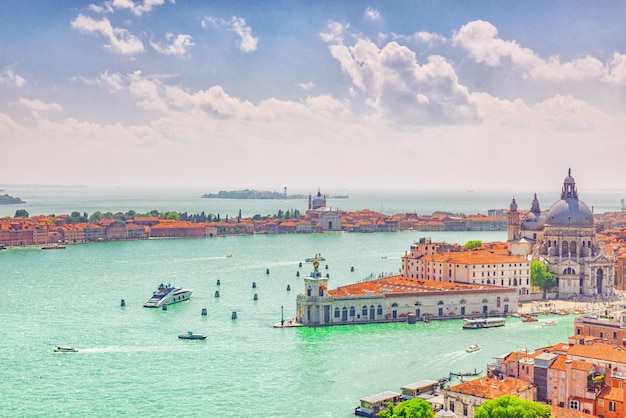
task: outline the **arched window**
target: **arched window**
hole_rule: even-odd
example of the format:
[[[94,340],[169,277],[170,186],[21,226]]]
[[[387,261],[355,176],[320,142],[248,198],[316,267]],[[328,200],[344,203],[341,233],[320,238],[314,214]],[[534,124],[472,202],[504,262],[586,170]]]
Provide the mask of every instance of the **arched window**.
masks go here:
[[[307,286],[307,296],[310,296],[308,297],[312,296],[312,289],[310,285],[308,288]]]
[[[353,317],[355,316],[355,307],[350,307],[350,316]]]
[[[485,297],[482,301],[482,303],[488,303],[488,299],[486,298]]]
[[[347,321],[348,319],[348,311],[346,307],[343,307],[342,310],[342,321]]]
[[[383,309],[382,305],[378,305],[377,310],[377,315],[381,316],[383,313]]]
[[[569,254],[568,242],[566,241],[565,240],[562,244],[562,255],[563,257],[567,257]]]
[[[570,245],[570,249],[572,256],[576,256],[577,249],[575,241],[571,241]]]
[[[363,306],[362,309],[362,316],[367,316],[368,312],[368,310],[367,306]]]
[[[439,302],[438,300],[438,305],[444,305],[444,303],[441,299]]]
[[[570,267],[567,267],[563,272],[564,275],[575,275],[576,273],[574,269]]]
[[[324,291],[322,287],[320,287],[319,290],[319,296],[324,296]]]
[[[337,306],[334,311],[334,316],[335,318],[339,318],[340,316],[340,310]]]
[[[458,303],[462,304],[466,304],[466,300],[464,299],[463,299]]]

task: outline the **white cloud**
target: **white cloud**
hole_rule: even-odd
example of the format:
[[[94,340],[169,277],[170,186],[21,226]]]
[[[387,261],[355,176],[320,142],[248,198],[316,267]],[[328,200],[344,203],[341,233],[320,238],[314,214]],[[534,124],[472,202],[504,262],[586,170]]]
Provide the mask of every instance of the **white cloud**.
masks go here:
[[[23,98],[19,98],[19,103],[23,106],[29,109],[36,111],[60,111],[63,109],[62,106],[56,103],[47,103],[40,100],[39,99],[31,100]]]
[[[14,87],[22,87],[26,84],[26,80],[22,77],[17,74],[15,74],[12,70],[8,68],[4,68],[0,73],[0,86],[4,85]]]
[[[313,82],[309,81],[310,82],[303,83],[299,83],[298,85],[301,89],[306,90],[310,90],[315,87],[315,84]]]
[[[252,36],[252,29],[248,26],[243,18],[237,17],[233,17],[231,21],[231,25],[232,31],[236,33],[240,37],[240,41],[238,43],[241,51],[246,52],[252,52],[257,49],[258,39],[257,37]]]
[[[454,44],[463,48],[478,62],[494,67],[502,65],[509,62],[526,77],[535,80],[555,80],[559,81],[572,80],[576,81],[587,80],[599,80],[622,84],[626,83],[626,67],[624,63],[624,56],[616,53],[609,63],[604,63],[598,59],[589,55],[567,62],[561,62],[560,56],[552,56],[547,59],[543,59],[530,49],[522,47],[516,41],[507,41],[499,38],[496,27],[489,22],[478,20],[464,25],[453,37]]]
[[[350,28],[349,24],[342,24],[338,22],[332,21],[327,24],[327,32],[320,33],[321,38],[328,43],[336,43],[341,44],[343,41],[343,36],[345,32]]]
[[[226,27],[240,37],[237,43],[239,49],[243,52],[253,52],[257,50],[259,38],[252,35],[252,29],[248,26],[243,18],[234,16],[229,20],[208,16],[201,21],[201,27],[206,28],[209,23],[217,27]]]
[[[118,28],[114,28],[108,19],[96,20],[81,14],[75,20],[71,22],[71,27],[81,32],[91,34],[99,34],[105,37],[109,42],[105,47],[116,53],[127,55],[142,53],[145,49],[141,40],[125,29]]]
[[[152,48],[158,52],[165,55],[172,55],[183,56],[195,45],[193,41],[191,36],[187,34],[179,34],[175,36],[171,33],[167,33],[166,38],[170,43],[166,45],[162,45],[155,42],[151,42]]]
[[[342,45],[342,37],[322,35],[328,42],[334,42],[329,48],[334,58],[338,60],[344,73],[350,77],[352,84],[366,95],[366,103],[386,117],[402,123],[414,124],[473,123],[477,121],[475,110],[470,102],[467,88],[460,84],[454,68],[446,59],[440,56],[430,56],[422,66],[417,62],[415,53],[408,48],[395,42],[390,42],[380,49],[372,41],[355,35],[354,46]]]
[[[379,11],[371,7],[367,7],[367,8],[364,13],[364,17],[366,20],[377,21],[381,19],[381,15],[380,15]]]
[[[132,0],[111,0],[113,1],[107,2],[110,7],[114,9],[123,9],[129,11],[135,15],[140,16],[144,13],[151,12],[154,6],[160,6],[164,4],[164,0],[144,0],[143,3],[139,2],[136,3]]]
[[[125,88],[126,86],[125,82],[122,76],[118,73],[109,74],[107,70],[100,76],[100,80],[108,86],[110,91],[119,91]]]
[[[420,43],[426,44],[431,48],[438,45],[447,43],[447,39],[445,36],[438,34],[429,32],[421,31],[408,36],[399,34],[392,33],[392,39],[401,40],[406,42],[410,42],[412,41]]]

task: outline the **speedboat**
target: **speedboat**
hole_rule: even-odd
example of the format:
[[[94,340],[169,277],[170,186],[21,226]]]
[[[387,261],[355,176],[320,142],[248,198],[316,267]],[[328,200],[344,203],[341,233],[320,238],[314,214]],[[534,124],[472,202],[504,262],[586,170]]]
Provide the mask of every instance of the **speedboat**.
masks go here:
[[[201,334],[193,333],[192,331],[188,331],[188,333],[186,334],[182,334],[177,337],[180,339],[200,340],[203,340],[207,338],[207,336],[203,334]]]
[[[477,344],[473,345],[472,345],[468,347],[467,347],[465,351],[469,353],[478,351],[482,348]]]
[[[144,303],[143,307],[156,308],[184,301],[190,298],[193,290],[169,285],[160,284],[158,288],[148,300]]]
[[[556,322],[551,320],[549,320],[544,322],[540,325],[543,326],[552,326],[556,325]]]
[[[65,353],[78,352],[78,351],[75,347],[69,346],[59,346],[53,349],[54,352]]]

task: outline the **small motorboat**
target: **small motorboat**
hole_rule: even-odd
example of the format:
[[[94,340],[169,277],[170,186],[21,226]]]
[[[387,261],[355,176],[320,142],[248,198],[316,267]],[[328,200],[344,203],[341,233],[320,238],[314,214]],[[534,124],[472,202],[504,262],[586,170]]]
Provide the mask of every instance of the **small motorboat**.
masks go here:
[[[203,340],[207,338],[207,336],[203,334],[201,334],[193,333],[192,331],[188,331],[187,334],[182,334],[177,337],[180,339],[200,340]]]
[[[544,322],[540,325],[543,326],[552,326],[556,325],[556,322],[551,320],[549,320]]]
[[[469,353],[474,352],[481,350],[481,347],[477,344],[473,345],[471,345],[464,350]]]
[[[69,353],[78,352],[78,351],[75,347],[69,346],[59,346],[53,349],[54,352],[63,353]]]

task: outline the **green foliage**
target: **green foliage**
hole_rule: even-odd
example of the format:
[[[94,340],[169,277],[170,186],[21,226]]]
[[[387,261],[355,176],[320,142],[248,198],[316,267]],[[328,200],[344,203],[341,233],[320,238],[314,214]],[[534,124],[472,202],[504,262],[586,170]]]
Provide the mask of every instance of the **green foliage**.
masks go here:
[[[467,250],[472,250],[478,248],[482,246],[482,241],[480,240],[470,240],[464,245],[464,249]]]
[[[556,279],[552,273],[547,271],[546,265],[541,262],[541,261],[535,260],[531,261],[530,282],[531,286],[537,287],[543,290],[544,292],[553,288],[557,285]]]
[[[395,406],[389,403],[387,409],[381,411],[376,415],[381,418],[431,418],[435,416],[431,405],[423,399],[419,398],[414,398],[410,400],[402,402]]]
[[[89,216],[88,221],[91,223],[96,223],[102,219],[103,217],[102,213],[99,211],[95,211]]]
[[[29,213],[24,209],[18,209],[15,214],[15,218],[27,218],[29,217]]]
[[[481,406],[474,411],[474,418],[551,418],[552,415],[550,406],[538,403],[528,400],[522,400],[515,396],[510,395],[506,395],[501,397],[487,401]]]
[[[164,218],[167,219],[180,220],[180,216],[177,212],[171,211],[164,213]]]

